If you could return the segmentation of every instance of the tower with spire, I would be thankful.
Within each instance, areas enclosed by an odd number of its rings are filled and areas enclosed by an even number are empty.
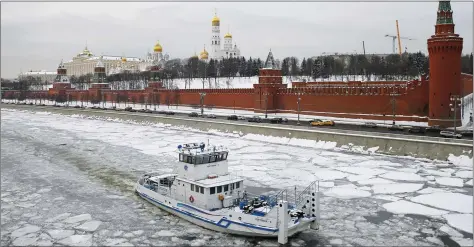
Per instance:
[[[220,20],[215,10],[214,16],[212,20],[212,29],[211,46],[211,50],[212,58],[216,58],[220,57],[221,44],[220,31]]]
[[[232,36],[229,31],[224,35],[224,40],[223,47],[221,46],[220,25],[220,20],[215,11],[214,16],[212,20],[212,31],[211,44],[210,49],[209,58],[219,60],[223,58],[240,57],[240,51],[236,44],[233,44]]]
[[[453,12],[451,8],[450,1],[439,1],[435,29],[435,34],[430,37],[427,41],[429,56],[429,119],[428,123],[430,126],[437,125],[444,127],[453,127],[453,113],[450,104],[452,103],[451,98],[452,95],[460,95],[461,90],[461,58],[463,46],[463,39],[457,34],[455,34],[453,18]],[[458,111],[457,114],[456,125],[461,125],[459,107],[456,107]]]
[[[54,81],[54,84],[59,83],[70,83],[69,78],[67,75],[67,70],[64,65],[62,59],[60,63],[58,66],[57,71],[57,75]]]
[[[94,68],[93,83],[106,83],[106,76],[105,67],[103,63],[103,56],[100,56],[99,60],[95,66]]]

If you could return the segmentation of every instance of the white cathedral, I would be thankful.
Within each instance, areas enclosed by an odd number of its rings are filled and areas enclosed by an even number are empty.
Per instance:
[[[232,36],[229,32],[224,35],[224,39],[223,48],[221,43],[220,28],[220,20],[215,13],[212,22],[212,33],[210,50],[209,52],[204,48],[200,55],[200,59],[206,60],[209,58],[219,60],[225,58],[236,57],[240,57],[240,51],[236,44],[233,45]]]

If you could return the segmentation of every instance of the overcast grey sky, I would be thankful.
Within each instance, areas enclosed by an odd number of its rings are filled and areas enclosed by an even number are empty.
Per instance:
[[[393,41],[384,34],[396,35],[395,20],[399,19],[400,35],[417,39],[410,41],[402,40],[402,46],[407,47],[409,51],[426,51],[426,41],[434,32],[434,25],[436,20],[437,2],[325,2],[300,3],[295,2],[279,3],[201,3],[197,2],[169,3],[79,2],[75,3],[59,2],[39,3],[33,2],[9,3],[1,2],[1,73],[3,78],[15,78],[21,70],[55,70],[61,59],[68,60],[83,50],[86,43],[94,54],[121,55],[141,57],[151,50],[155,42],[159,39],[165,53],[169,53],[172,58],[184,58],[202,50],[204,44],[209,44],[211,35],[211,22],[215,7],[221,20],[221,35],[230,30],[244,57],[256,57],[265,58],[270,47],[277,58],[283,58],[288,56],[307,57],[318,55],[324,52],[335,53],[354,52],[363,53],[362,41],[365,41],[366,53],[391,53]],[[452,2],[456,32],[464,38],[464,46],[463,53],[471,53],[473,41],[473,2]]]

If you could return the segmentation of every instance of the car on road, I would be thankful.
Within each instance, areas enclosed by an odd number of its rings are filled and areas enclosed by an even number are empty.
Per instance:
[[[227,117],[227,120],[238,120],[238,116],[236,115],[231,115]]]
[[[413,126],[407,131],[410,133],[422,133],[422,134],[426,133],[426,128],[419,126]]]
[[[255,117],[248,118],[248,122],[254,122],[261,123],[262,121],[263,120],[259,117],[257,116],[253,116]]]
[[[152,113],[154,112],[150,109],[145,109],[145,111],[143,112],[148,113]]]
[[[270,123],[275,123],[280,124],[284,122],[284,119],[282,118],[272,118],[271,120],[270,118]]]
[[[162,110],[161,110],[156,113],[160,114],[166,114],[166,111]]]
[[[311,120],[310,123],[311,126],[334,126],[335,124],[335,122],[331,120],[325,120],[317,119],[313,119],[315,120]]]
[[[217,117],[213,114],[207,114],[209,115],[205,115],[205,117],[214,119]]]
[[[169,115],[175,115],[175,112],[171,111],[166,111],[166,113],[164,114]]]
[[[435,126],[431,126],[427,128],[426,127],[426,132],[435,132],[439,133],[441,131],[441,127],[438,125],[433,125]]]
[[[196,112],[192,112],[187,115],[190,117],[197,117],[200,115]]]
[[[452,131],[440,131],[440,135],[447,138],[458,138],[458,139],[462,138],[462,134],[456,133]]]
[[[377,124],[373,122],[365,122],[362,126],[362,127],[371,128],[377,128]]]
[[[387,128],[390,130],[395,131],[403,131],[404,129],[401,125],[393,124]]]

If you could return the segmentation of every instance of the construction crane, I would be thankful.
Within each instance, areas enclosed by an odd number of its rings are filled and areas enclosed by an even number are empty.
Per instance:
[[[396,20],[396,23],[397,35],[392,35],[386,34],[385,37],[389,37],[392,38],[393,53],[396,53],[396,47],[395,42],[398,37],[398,44],[399,48],[400,49],[398,49],[400,56],[402,52],[401,49],[401,39],[411,40],[415,40],[417,39],[406,37],[401,37],[400,35],[398,23],[398,20]]]

